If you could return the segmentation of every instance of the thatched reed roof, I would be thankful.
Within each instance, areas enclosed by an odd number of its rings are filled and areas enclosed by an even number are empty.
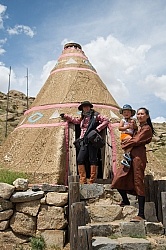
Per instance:
[[[46,82],[38,94],[34,103],[33,102],[33,106],[59,103],[69,103],[80,102],[86,100],[88,100],[95,104],[101,104],[110,105],[118,107],[117,103],[110,93],[105,85],[100,78],[95,70],[82,50],[80,45],[73,43],[65,45],[64,49],[55,66],[52,70]]]

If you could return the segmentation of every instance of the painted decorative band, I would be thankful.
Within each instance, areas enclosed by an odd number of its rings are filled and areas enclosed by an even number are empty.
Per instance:
[[[66,57],[72,57],[72,56],[76,57],[80,57],[85,59],[89,59],[87,57],[81,54],[77,53],[70,53],[66,54],[62,54],[58,59],[59,62],[59,59]]]
[[[85,68],[73,67],[67,67],[69,68],[65,68],[57,69],[51,72],[50,75],[51,75],[58,72],[62,71],[75,70],[88,71],[93,72],[91,73],[98,74],[96,72],[90,69]]]
[[[67,126],[68,123],[66,122],[60,122],[62,123],[58,123],[44,124],[24,124],[16,127],[15,130],[19,128],[36,128],[51,127],[66,126]]]
[[[45,110],[50,109],[59,108],[63,108],[67,107],[69,108],[73,107],[77,107],[81,104],[79,103],[65,103],[61,104],[53,104],[49,105],[37,106],[33,107],[30,109],[24,112],[24,116],[25,115],[33,111]],[[99,104],[93,104],[94,107],[103,108],[117,110],[119,110],[119,108],[109,105]]]

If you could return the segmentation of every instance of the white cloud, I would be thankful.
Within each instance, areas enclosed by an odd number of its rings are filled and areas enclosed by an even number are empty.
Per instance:
[[[154,75],[148,75],[145,80],[145,83],[148,87],[155,95],[157,97],[158,97],[163,100],[166,101],[166,75],[163,75],[158,77]]]
[[[13,28],[8,28],[7,31],[10,35],[18,35],[24,33],[26,35],[31,37],[31,38],[35,35],[35,31],[30,28],[29,26],[21,25],[15,25],[15,27]]]
[[[156,117],[158,118],[152,119],[153,124],[154,123],[162,123],[166,122],[166,118],[162,117]]]
[[[11,74],[10,74],[10,69],[5,66],[5,65],[1,63],[0,66],[0,88],[1,92],[7,93],[9,83],[9,78],[10,79],[10,88],[11,87],[16,85],[16,76],[14,71],[12,70],[11,69]],[[10,78],[9,77],[9,73],[10,75]]]
[[[42,71],[40,79],[41,79],[42,83],[46,83],[45,82],[49,76],[50,75],[50,71],[53,69],[57,62],[58,61],[53,60],[52,61],[48,61],[43,67],[43,71]]]
[[[4,28],[3,24],[3,20],[5,17],[5,12],[7,8],[8,7],[1,4],[0,5],[0,29],[3,29]],[[7,16],[6,15],[6,17],[7,17]]]
[[[144,79],[144,75],[141,76],[141,68],[145,68],[147,63],[146,60],[146,54],[150,49],[152,45],[146,44],[142,44],[138,46],[134,47],[128,46],[122,43],[117,39],[111,35],[110,35],[105,39],[102,37],[97,38],[94,42],[94,40],[84,46],[83,45],[84,50],[88,56],[88,57],[92,64],[96,69],[99,75],[108,88],[111,93],[117,101],[119,103],[127,102],[125,101],[130,98],[131,94],[136,88],[137,83],[140,81],[140,77]]]
[[[2,46],[6,43],[7,39],[1,39],[0,42],[0,55],[4,54],[6,52],[5,49],[2,48]]]

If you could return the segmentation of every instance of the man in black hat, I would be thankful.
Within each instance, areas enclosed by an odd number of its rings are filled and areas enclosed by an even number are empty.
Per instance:
[[[69,115],[65,114],[60,114],[60,116],[75,124],[80,124],[81,131],[79,139],[79,149],[77,158],[78,170],[79,175],[81,184],[86,184],[87,182],[86,172],[85,167],[85,163],[87,159],[89,159],[90,165],[90,178],[89,183],[93,183],[96,181],[97,177],[97,170],[98,160],[97,158],[98,148],[94,147],[92,143],[88,141],[86,137],[88,133],[92,130],[97,130],[95,131],[99,132],[105,128],[108,124],[109,123],[109,119],[101,115],[93,109],[93,104],[88,101],[84,101],[78,106],[78,110],[82,111],[81,112],[81,117],[79,118],[75,118]]]

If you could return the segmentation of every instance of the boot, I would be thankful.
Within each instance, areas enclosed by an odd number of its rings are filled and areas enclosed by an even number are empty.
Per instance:
[[[126,190],[117,189],[120,194],[122,198],[122,199],[121,203],[118,204],[121,206],[130,205],[130,202],[127,195]]]
[[[83,165],[78,165],[78,171],[80,179],[80,184],[86,184],[87,183],[86,174],[85,166]]]
[[[90,168],[90,177],[89,184],[91,184],[95,182],[97,178],[97,168],[99,168],[95,165],[91,165]]]
[[[144,209],[145,205],[145,196],[139,196],[138,194],[138,199],[139,211],[138,216],[139,216],[144,219],[145,219]]]

